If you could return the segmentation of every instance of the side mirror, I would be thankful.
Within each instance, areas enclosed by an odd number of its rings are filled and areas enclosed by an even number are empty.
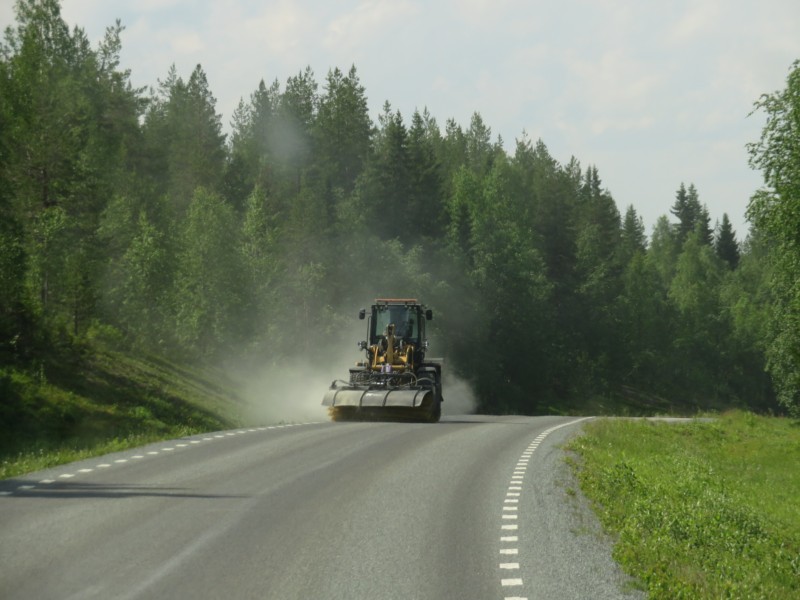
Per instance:
[[[431,309],[427,309],[425,313],[426,319],[427,320],[432,320],[433,316],[432,310]]]
[[[359,318],[360,320],[364,320],[366,315],[366,310],[362,308],[359,312]]]

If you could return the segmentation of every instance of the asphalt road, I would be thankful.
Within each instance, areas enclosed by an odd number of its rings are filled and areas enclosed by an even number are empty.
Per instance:
[[[73,464],[0,483],[0,599],[264,598],[269,599],[407,599],[602,598],[637,597],[610,557],[610,549],[572,481],[559,445],[581,428],[576,419],[560,417],[481,417],[447,417],[439,424],[364,423],[319,423],[235,430],[176,440]]]

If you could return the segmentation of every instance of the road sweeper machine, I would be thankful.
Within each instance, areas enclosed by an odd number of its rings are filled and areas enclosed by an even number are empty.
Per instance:
[[[425,334],[425,323],[433,318],[432,311],[414,299],[387,299],[375,299],[368,316],[367,309],[360,309],[359,318],[367,321],[367,341],[361,341],[357,346],[366,353],[366,358],[350,368],[349,381],[335,380],[324,397],[322,404],[329,407],[331,418],[336,421],[359,420],[437,422],[441,415],[442,392],[441,375],[442,359],[426,359],[428,344]]]

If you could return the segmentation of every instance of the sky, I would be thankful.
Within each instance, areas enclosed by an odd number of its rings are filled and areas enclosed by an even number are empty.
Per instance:
[[[239,99],[247,100],[260,82],[284,81],[311,66],[321,90],[327,72],[337,67],[346,72],[354,64],[367,96],[374,122],[387,100],[409,123],[413,111],[427,109],[442,128],[451,117],[465,129],[476,111],[511,153],[522,135],[544,142],[553,157],[564,165],[574,155],[584,168],[593,164],[622,212],[633,204],[650,233],[659,215],[668,215],[680,183],[694,184],[714,223],[727,212],[741,241],[749,228],[744,216],[750,195],[762,185],[761,174],[749,168],[746,144],[757,140],[766,119],[761,112],[751,114],[760,95],[784,89],[791,64],[800,57],[800,2],[794,0],[263,0],[62,0],[62,16],[70,25],[80,25],[95,44],[118,18],[123,22],[121,67],[130,69],[134,86],[155,86],[173,63],[184,80],[198,63],[204,68],[226,131]],[[0,0],[0,26],[13,24],[13,0]]]

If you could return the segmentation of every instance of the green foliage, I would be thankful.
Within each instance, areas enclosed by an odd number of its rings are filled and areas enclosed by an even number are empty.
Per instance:
[[[749,145],[751,167],[761,169],[767,187],[752,197],[748,211],[749,217],[754,224],[769,239],[774,292],[771,319],[770,342],[767,349],[770,371],[775,381],[780,402],[796,414],[800,414],[800,277],[800,235],[800,104],[800,60],[793,64],[784,90],[762,96],[755,109],[766,111],[767,119],[759,141]]]
[[[202,372],[185,369],[153,358],[135,358],[131,355],[97,349],[91,359],[71,364],[55,361],[40,364],[34,373],[12,368],[0,368],[0,450],[0,479],[26,472],[163,439],[233,426],[239,419],[235,399],[218,391],[225,382],[221,376],[206,369]],[[114,333],[107,330],[102,334],[94,328],[94,336],[114,337]]]
[[[687,190],[682,182],[676,194],[676,200],[670,212],[679,219],[675,227],[677,236],[682,244],[692,232],[699,232],[700,240],[705,244],[712,244],[712,232],[710,228],[710,217],[706,207],[700,204],[698,192],[693,183]]]
[[[738,265],[740,257],[740,252],[739,245],[729,219],[727,213],[723,213],[723,217],[716,236],[714,246],[718,257],[722,260],[726,262],[731,269],[735,269]]]
[[[325,93],[320,99],[318,115],[315,128],[319,159],[331,187],[341,189],[346,193],[351,192],[368,156],[370,145],[372,125],[369,117],[365,89],[361,84],[354,65],[345,76],[337,67],[329,72],[326,78]]]
[[[637,213],[633,205],[630,205],[626,211],[622,226],[621,237],[621,245],[620,249],[622,262],[627,264],[637,252],[642,255],[646,252],[647,244],[647,239],[643,220]]]
[[[26,304],[26,297],[24,285],[26,265],[26,256],[19,228],[14,221],[9,219],[0,221],[0,363],[10,360],[16,353],[16,346],[22,333],[22,321],[27,311]]]
[[[130,135],[136,133],[140,105],[128,82],[128,74],[117,70],[121,25],[109,28],[97,51],[92,51],[82,29],[70,31],[60,15],[60,4],[53,0],[24,0],[16,3],[17,26],[6,30],[2,67],[4,85],[0,89],[0,105],[2,109],[4,158],[0,163],[4,212],[18,228],[14,234],[25,257],[25,295],[16,297],[16,313],[42,320],[45,327],[68,328],[78,335],[94,311],[100,274],[96,260],[100,250],[95,235],[98,219],[108,196],[127,166],[125,157]],[[12,336],[30,343],[20,319]]]
[[[238,341],[236,326],[241,320],[238,311],[241,305],[242,285],[241,263],[237,251],[237,224],[233,210],[221,196],[199,187],[193,195],[180,235],[176,259],[176,270],[172,301],[175,311],[176,341],[192,358],[211,359],[216,352],[226,351]]]
[[[623,404],[638,412],[669,406],[690,413],[699,407],[741,405],[774,410],[772,387],[762,374],[767,350],[787,393],[795,376],[794,304],[784,302],[770,329],[759,326],[764,298],[784,298],[794,283],[786,269],[764,263],[777,241],[745,244],[737,256],[735,236],[725,215],[712,251],[709,216],[694,185],[680,187],[673,210],[677,223],[661,218],[648,241],[641,219],[631,205],[622,217],[596,166],[582,168],[576,157],[560,165],[542,141],[520,137],[510,155],[477,111],[465,128],[448,118],[442,131],[427,110],[415,111],[408,123],[388,102],[374,124],[356,68],[330,70],[320,85],[309,67],[283,82],[259,83],[234,111],[230,138],[226,140],[208,79],[200,64],[185,79],[173,65],[151,94],[131,87],[128,73],[119,69],[122,26],[117,22],[94,50],[81,29],[68,30],[56,0],[25,0],[17,3],[17,27],[7,32],[0,67],[0,359],[35,372],[42,359],[78,356],[89,339],[114,347],[156,352],[207,365],[222,361],[277,362],[293,357],[319,361],[340,338],[355,308],[377,295],[418,295],[439,314],[430,330],[436,354],[447,356],[449,367],[474,383],[482,411],[527,413],[576,411]]]
[[[144,142],[148,155],[147,171],[158,191],[167,195],[179,216],[185,212],[197,187],[215,190],[221,188],[226,156],[224,143],[225,137],[221,132],[221,117],[216,112],[215,106],[216,102],[210,90],[206,76],[201,66],[197,65],[186,82],[179,76],[173,64],[164,81],[159,81],[158,94],[151,98],[143,128]]]
[[[624,421],[601,421],[588,425],[585,435],[572,441],[569,448],[580,455],[579,476],[584,493],[591,499],[605,527],[617,537],[614,555],[628,572],[642,581],[651,598],[794,598],[800,591],[800,515],[794,501],[800,491],[800,479],[793,465],[800,452],[800,433],[791,423],[781,419],[757,417],[748,413],[731,413],[709,422],[696,421],[683,424]]]

